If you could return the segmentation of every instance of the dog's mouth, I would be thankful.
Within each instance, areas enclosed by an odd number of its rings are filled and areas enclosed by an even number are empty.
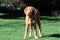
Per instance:
[[[31,15],[29,15],[29,18],[33,18],[33,16]]]
[[[28,15],[30,16],[28,17],[33,18],[34,16],[34,14],[32,13]]]

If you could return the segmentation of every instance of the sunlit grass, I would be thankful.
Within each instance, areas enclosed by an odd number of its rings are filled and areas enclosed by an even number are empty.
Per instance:
[[[24,33],[25,29],[25,19],[23,18],[19,18],[21,19],[0,19],[0,40],[23,40]],[[39,40],[60,40],[60,21],[58,19],[60,18],[55,19],[51,20],[53,19],[47,19],[49,18],[45,19],[41,19],[41,24],[43,33],[43,37],[39,38]],[[30,39],[29,37],[28,40],[35,40],[33,35]],[[38,29],[38,28],[37,27],[37,29]]]

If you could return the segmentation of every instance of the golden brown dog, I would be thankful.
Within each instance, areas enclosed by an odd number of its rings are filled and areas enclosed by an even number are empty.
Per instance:
[[[36,24],[38,24],[39,30],[39,37],[43,36],[42,35],[41,29],[40,16],[39,11],[35,8],[31,6],[27,6],[24,10],[24,12],[26,16],[26,28],[25,32],[24,39],[26,39],[28,34],[28,28],[30,25],[30,32],[29,36],[33,35],[32,34],[32,25],[34,29],[34,35],[35,39],[38,39],[36,27]]]

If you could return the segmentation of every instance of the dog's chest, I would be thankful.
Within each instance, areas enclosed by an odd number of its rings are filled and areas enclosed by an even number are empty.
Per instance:
[[[28,23],[31,24],[35,24],[36,22],[36,20],[29,20]]]

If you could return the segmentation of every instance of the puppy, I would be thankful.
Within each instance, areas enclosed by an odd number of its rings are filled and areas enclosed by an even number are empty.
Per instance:
[[[31,6],[27,6],[24,10],[24,12],[26,16],[26,27],[24,37],[24,39],[26,39],[28,34],[28,29],[30,26],[30,32],[29,36],[33,35],[32,34],[32,26],[34,29],[34,35],[35,39],[38,39],[37,33],[36,24],[38,25],[39,29],[39,37],[42,37],[41,25],[40,20],[40,16],[39,12],[36,8]]]

